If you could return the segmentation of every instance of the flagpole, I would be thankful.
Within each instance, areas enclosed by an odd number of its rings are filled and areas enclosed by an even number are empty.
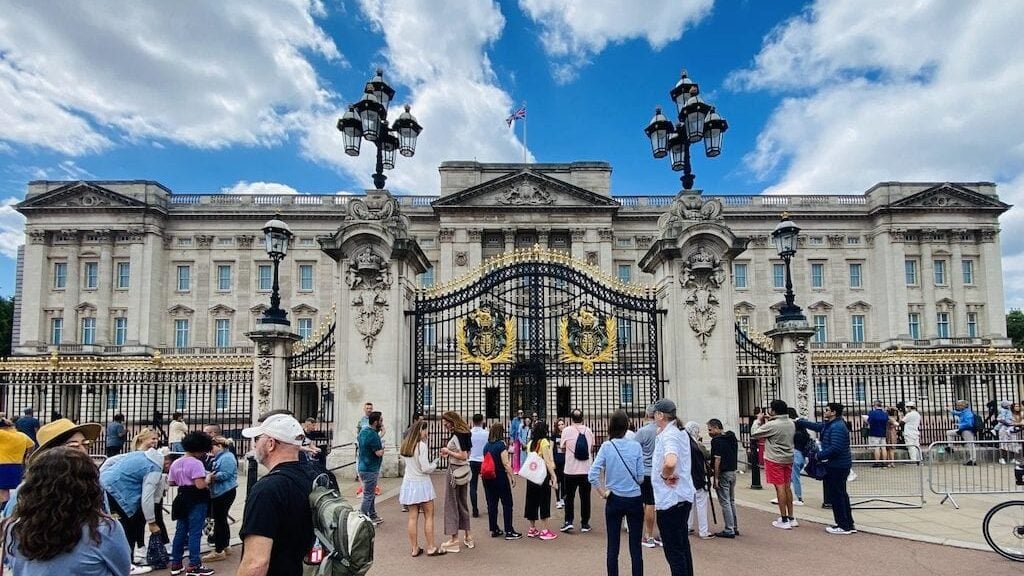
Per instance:
[[[526,164],[527,162],[527,119],[524,114],[523,121],[523,163]],[[522,106],[525,111],[526,108],[526,102],[524,101]]]

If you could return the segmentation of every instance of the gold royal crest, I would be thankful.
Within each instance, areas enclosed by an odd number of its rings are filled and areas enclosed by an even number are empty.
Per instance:
[[[616,319],[597,312],[585,304],[574,314],[570,314],[561,320],[559,334],[559,342],[562,352],[561,359],[565,362],[582,364],[582,371],[586,374],[593,373],[595,363],[610,361],[615,355],[617,348],[616,335]]]
[[[484,304],[456,322],[456,339],[461,361],[469,363],[479,364],[481,373],[486,375],[491,373],[493,364],[511,361],[516,344],[516,334],[514,320],[505,318],[501,310],[494,310],[490,304]]]

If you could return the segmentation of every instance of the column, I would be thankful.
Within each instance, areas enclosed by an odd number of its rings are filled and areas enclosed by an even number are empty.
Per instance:
[[[31,229],[27,231],[28,241],[25,247],[22,263],[22,282],[21,301],[14,303],[21,308],[20,321],[20,342],[12,342],[12,347],[17,348],[23,345],[27,347],[49,344],[49,322],[43,314],[44,295],[49,293],[53,286],[52,273],[53,263],[48,260],[47,231]]]
[[[112,243],[113,235],[108,231],[104,232],[100,231],[96,233],[99,241],[100,257],[98,268],[98,285],[96,295],[96,334],[95,341],[97,345],[108,345],[112,342],[110,308],[113,288],[114,274],[112,260]]]
[[[599,248],[599,266],[606,274],[614,275],[612,256],[613,252],[613,230],[610,228],[603,228],[598,230]]]
[[[457,275],[453,273],[454,253],[453,243],[455,234],[455,229],[448,227],[439,228],[439,234],[438,238],[440,251],[439,261],[437,265],[437,272],[435,276],[435,284],[439,285],[450,281]]]
[[[951,332],[951,337],[968,337],[967,326],[967,302],[965,296],[965,289],[963,281],[963,273],[962,262],[963,258],[962,249],[958,235],[960,231],[949,231],[952,255],[949,267],[951,296],[956,305],[953,312],[955,316],[954,323],[955,331]]]
[[[509,253],[513,252],[515,248],[515,240],[516,228],[503,228],[504,244],[504,252]]]
[[[922,338],[938,338],[936,316],[935,283],[932,247],[928,240],[920,243],[921,251],[921,271],[920,284],[923,302],[922,323]]]
[[[468,263],[467,268],[464,272],[472,269],[482,263],[482,229],[478,228],[473,228],[468,230]]]
[[[984,292],[984,320],[979,316],[979,321],[984,323],[982,328],[985,334],[994,338],[1005,338],[1005,312],[1000,304],[1004,302],[1003,279],[1001,273],[1001,251],[998,229],[985,229],[980,231],[981,245],[981,261],[977,264],[981,271],[976,271],[976,276],[979,272],[984,275],[981,279]]]
[[[579,261],[586,261],[586,246],[585,242],[586,238],[586,228],[573,228],[571,231],[571,254],[573,258]]]
[[[148,329],[148,310],[143,309],[143,295],[152,289],[146,280],[153,278],[151,269],[152,263],[146,256],[144,249],[144,233],[136,233],[129,231],[131,243],[129,249],[129,262],[131,277],[129,296],[129,306],[126,314],[128,321],[126,344],[132,346],[143,344],[144,329]]]
[[[80,281],[82,274],[79,259],[78,231],[69,232],[75,239],[74,245],[68,245],[67,272],[67,281],[64,296],[63,330],[61,344],[73,344],[79,341],[81,328],[79,322],[77,308],[80,296]],[[62,235],[68,233],[62,231]]]

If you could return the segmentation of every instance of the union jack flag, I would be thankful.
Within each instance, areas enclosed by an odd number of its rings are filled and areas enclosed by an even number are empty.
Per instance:
[[[526,118],[526,108],[527,107],[523,106],[518,109],[506,119],[506,122],[509,127],[517,120]]]

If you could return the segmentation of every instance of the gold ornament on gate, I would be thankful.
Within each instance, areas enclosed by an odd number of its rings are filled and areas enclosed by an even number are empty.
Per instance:
[[[607,316],[584,305],[575,314],[571,314],[560,321],[559,342],[562,353],[560,358],[565,362],[582,364],[582,371],[586,374],[593,373],[595,364],[612,360],[617,352],[616,331],[616,319],[612,316]]]
[[[516,333],[514,321],[505,317],[503,312],[494,308],[491,304],[485,303],[464,317],[459,319],[456,324],[456,335],[458,351],[462,362],[478,364],[483,375],[491,374],[492,364],[508,362],[512,359],[516,344]]]

